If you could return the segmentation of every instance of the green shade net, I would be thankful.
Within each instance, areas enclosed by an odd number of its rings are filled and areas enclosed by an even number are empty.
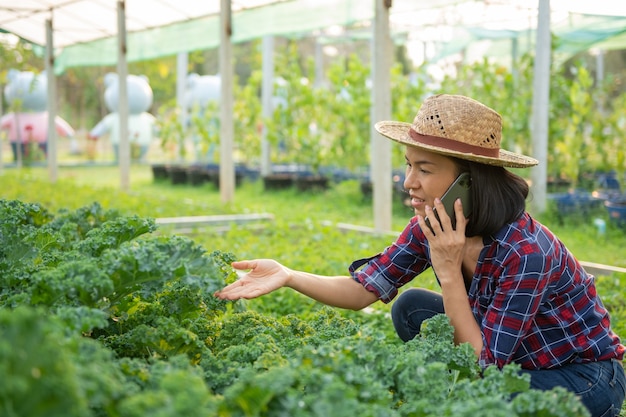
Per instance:
[[[334,26],[368,25],[374,17],[374,0],[296,0],[277,3],[234,13],[232,43],[240,43],[270,35],[292,37],[319,34],[322,29]],[[220,17],[216,15],[191,20],[127,35],[127,60],[131,62],[151,59],[199,50],[213,49],[220,45]],[[431,63],[462,51],[467,59],[487,55],[491,58],[509,62],[517,56],[534,50],[535,29],[515,30],[493,30],[482,27],[457,25],[454,29],[454,35],[449,41],[438,43],[436,55],[430,59]],[[552,32],[558,39],[555,60],[557,64],[577,53],[593,48],[606,49],[626,49],[626,16],[606,16],[571,14],[567,21],[552,25]],[[117,59],[117,38],[113,37],[67,47],[58,52],[55,62],[55,72],[59,74],[72,67],[116,65]],[[393,0],[390,14],[415,14],[415,28],[403,27],[401,31],[418,33],[427,25],[419,20],[420,11],[442,8],[463,2],[456,0],[432,0],[425,2],[410,0]],[[399,38],[396,30],[393,37],[397,43]]]
[[[342,0],[320,0],[285,2],[243,11],[233,15],[233,32],[231,40],[235,43],[243,42],[269,35],[285,36],[312,31],[335,25],[350,25],[360,21],[366,21],[372,19],[374,12],[372,1]],[[211,16],[137,33],[128,33],[127,38],[128,51],[127,58],[129,62],[145,60],[187,52],[214,48],[220,45],[220,16]],[[66,68],[78,66],[114,65],[117,61],[117,38],[109,38],[84,44],[80,44],[64,48],[57,58],[55,64],[56,73],[62,73]]]

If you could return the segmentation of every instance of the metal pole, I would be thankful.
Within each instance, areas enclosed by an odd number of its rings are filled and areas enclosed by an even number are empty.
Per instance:
[[[119,104],[118,108],[119,114],[120,137],[119,150],[119,161],[121,180],[121,189],[127,192],[130,188],[130,147],[128,135],[128,114],[129,112],[127,86],[127,76],[128,74],[126,56],[127,50],[126,39],[125,4],[125,0],[119,0],[117,4],[118,18],[118,60],[117,65],[119,93]]]
[[[536,51],[534,68],[532,120],[532,145],[533,155],[540,163],[531,169],[531,185],[533,192],[533,197],[531,201],[531,208],[536,214],[546,211],[547,189],[547,164],[550,82],[550,65],[551,45],[550,22],[550,0],[539,0]]]
[[[221,0],[220,17],[221,15],[220,46],[219,53],[221,58],[219,63],[221,80],[220,128],[220,177],[219,181],[221,200],[225,203],[232,202],[234,198],[235,176],[233,158],[233,147],[234,127],[232,114],[233,110],[233,81],[232,46],[231,42],[232,30],[231,0]]]
[[[262,93],[262,112],[264,120],[272,117],[274,109],[273,107],[274,85],[274,36],[267,36],[263,37],[262,45],[263,51],[262,72],[263,76]],[[264,121],[262,130],[261,147],[261,176],[268,176],[271,172],[271,157],[270,153],[271,149],[267,136],[267,127]]]
[[[46,63],[45,61],[47,80],[47,103],[48,121],[47,150],[47,158],[49,178],[52,183],[56,182],[58,177],[57,156],[57,136],[55,118],[56,120],[56,77],[54,71],[54,56],[53,29],[52,18],[46,20]]]
[[[374,128],[374,124],[378,121],[391,119],[391,93],[390,72],[392,51],[393,45],[391,41],[389,19],[389,9],[391,5],[391,0],[375,0],[375,14],[372,59],[372,73],[373,77],[371,123],[371,177],[373,188],[373,203],[374,225],[375,229],[382,232],[390,231],[392,227],[392,180],[391,157],[391,142],[380,135]]]
[[[177,55],[177,88],[176,92],[177,100],[177,105],[180,110],[180,122],[184,132],[186,131],[188,114],[187,116],[186,97],[186,83],[188,72],[188,55],[186,52],[182,52]]]

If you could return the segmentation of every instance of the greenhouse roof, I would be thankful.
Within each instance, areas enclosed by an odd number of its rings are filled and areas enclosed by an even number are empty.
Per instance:
[[[509,57],[514,39],[520,54],[534,47],[534,31],[537,19],[537,3],[524,0],[391,0],[390,26],[395,34],[402,34],[410,54],[433,61],[464,51],[465,59],[487,54]],[[0,0],[0,31],[12,33],[36,45],[45,46],[45,21],[52,20],[56,71],[61,72],[70,67],[83,66],[114,65],[117,59],[117,0]],[[125,0],[125,6],[128,50],[127,61],[139,61],[186,52],[215,48],[219,45],[219,0]],[[232,42],[238,43],[267,36],[327,36],[330,28],[362,26],[367,29],[374,15],[374,0],[232,0],[233,20]],[[626,48],[626,3],[622,0],[605,0],[594,2],[578,0],[550,0],[552,32],[559,37],[558,51],[567,56],[592,48],[617,49]]]

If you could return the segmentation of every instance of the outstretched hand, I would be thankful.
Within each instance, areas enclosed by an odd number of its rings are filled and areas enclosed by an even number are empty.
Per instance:
[[[226,300],[251,299],[269,293],[286,285],[290,278],[290,270],[276,261],[269,259],[236,261],[231,264],[234,269],[241,270],[250,270],[233,283],[214,293],[215,297]]]

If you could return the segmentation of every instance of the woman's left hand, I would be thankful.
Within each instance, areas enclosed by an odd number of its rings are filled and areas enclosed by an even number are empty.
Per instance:
[[[440,215],[439,221],[434,215],[432,208],[426,206],[426,213],[435,232],[431,231],[426,224],[423,218],[417,218],[420,226],[429,242],[431,262],[441,286],[445,313],[448,317],[455,330],[454,335],[455,343],[469,343],[473,348],[476,355],[480,357],[483,348],[482,333],[472,313],[464,283],[462,268],[466,250],[467,242],[465,231],[467,220],[464,216],[461,202],[458,198],[454,204],[454,208],[456,219],[456,229],[453,229],[450,218],[446,213],[441,200],[435,199],[435,207]]]
[[[446,280],[452,280],[464,286],[461,270],[466,240],[465,231],[467,220],[464,215],[461,200],[457,199],[454,203],[455,214],[456,218],[456,229],[453,229],[451,220],[446,211],[440,199],[435,199],[435,207],[440,220],[438,220],[430,206],[426,206],[426,215],[428,218],[433,231],[426,225],[424,217],[418,216],[418,222],[429,242],[431,262],[433,268],[441,284],[444,285]]]

